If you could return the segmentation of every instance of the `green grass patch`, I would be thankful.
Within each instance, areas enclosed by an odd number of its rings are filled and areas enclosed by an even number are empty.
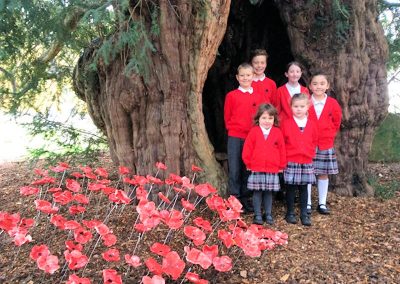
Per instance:
[[[375,196],[382,199],[386,200],[395,197],[396,193],[396,192],[400,191],[400,182],[397,180],[393,180],[386,182],[381,182],[378,177],[372,175],[368,178],[368,182],[375,190]]]
[[[369,161],[374,162],[400,162],[400,114],[389,113],[386,118],[378,129],[376,133],[373,141],[371,150],[369,156]]]

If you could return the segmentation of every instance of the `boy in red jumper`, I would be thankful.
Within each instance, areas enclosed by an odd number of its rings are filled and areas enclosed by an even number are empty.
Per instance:
[[[254,69],[254,75],[252,85],[253,88],[258,90],[265,95],[265,99],[266,103],[270,103],[274,104],[276,100],[276,93],[277,87],[275,82],[271,78],[266,77],[265,72],[267,66],[268,54],[265,49],[255,49],[251,55],[251,64]]]
[[[252,212],[251,203],[249,199],[250,193],[247,189],[247,180],[248,174],[242,159],[242,152],[245,139],[252,126],[252,119],[261,103],[265,103],[265,96],[253,89],[251,85],[252,83],[254,70],[250,64],[244,63],[238,66],[236,78],[239,83],[239,87],[226,95],[224,107],[224,116],[225,126],[228,132],[228,142],[227,146],[228,158],[228,183],[230,194],[238,198],[242,203],[245,211]]]
[[[334,141],[340,127],[342,115],[341,107],[335,99],[327,96],[326,92],[329,88],[329,83],[325,74],[317,73],[312,76],[309,88],[311,89],[312,95],[311,99],[312,103],[309,113],[309,118],[317,123],[318,131],[318,146],[314,163],[315,172],[318,179],[317,183],[319,200],[318,207],[317,209],[320,214],[331,214],[326,204],[329,183],[328,174],[338,174],[338,168],[336,156],[334,148]],[[309,190],[308,197],[308,208],[311,212],[311,190]]]
[[[277,110],[270,104],[261,104],[254,119],[255,126],[250,131],[245,141],[242,156],[244,163],[251,173],[248,179],[247,188],[253,192],[254,224],[263,224],[263,220],[261,210],[261,203],[263,203],[265,212],[265,219],[267,223],[271,225],[274,223],[272,213],[273,192],[279,191],[280,187],[278,173],[282,171],[286,166],[286,153],[285,146],[281,130],[277,128],[278,122],[278,117]]]
[[[297,223],[294,209],[295,191],[299,189],[300,195],[301,223],[305,226],[311,226],[311,221],[310,217],[307,213],[307,184],[315,184],[315,176],[313,166],[313,159],[315,155],[315,151],[317,144],[318,137],[316,124],[306,116],[309,106],[308,94],[299,93],[292,96],[291,103],[291,107],[293,115],[283,121],[281,128],[284,138],[286,150],[287,163],[287,167],[284,171],[284,178],[286,186],[286,198],[287,206],[286,221],[293,224]]]

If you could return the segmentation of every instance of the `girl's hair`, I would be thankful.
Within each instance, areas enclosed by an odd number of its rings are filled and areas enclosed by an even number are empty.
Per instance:
[[[294,65],[299,67],[303,72],[304,68],[302,64],[296,61],[292,61],[290,62],[286,65],[286,72],[288,72],[290,67]]]
[[[239,71],[242,69],[252,69],[250,70],[254,71],[254,69],[252,65],[248,63],[243,63],[239,65],[237,69],[237,74],[239,74]]]
[[[264,114],[262,113],[267,112],[269,115],[274,117],[274,126],[279,126],[278,112],[276,108],[271,104],[261,104],[259,107],[257,112],[253,119],[254,125],[259,125],[259,118]]]
[[[296,95],[295,93],[291,99],[290,105],[292,106],[295,101],[304,100],[306,100],[309,105],[309,96],[307,94],[301,93],[296,93]]]
[[[311,84],[312,79],[317,76],[321,76],[325,77],[325,78],[327,81],[329,85],[329,80],[327,75],[323,71],[317,70],[319,71],[315,71],[311,76],[310,81]]]
[[[252,61],[254,57],[259,56],[265,56],[267,60],[269,55],[265,49],[256,49],[251,52],[250,61]]]

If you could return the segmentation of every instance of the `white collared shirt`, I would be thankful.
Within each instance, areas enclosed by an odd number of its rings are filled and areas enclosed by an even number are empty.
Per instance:
[[[271,128],[267,129],[261,126],[259,127],[261,128],[263,135],[266,140],[271,130]]]
[[[325,93],[325,96],[323,100],[319,101],[317,101],[313,95],[311,97],[314,108],[318,119],[319,119],[322,112],[327,99],[327,95]]]
[[[246,92],[250,93],[251,95],[253,93],[253,89],[251,86],[249,89],[245,89],[240,86],[237,88],[241,91],[245,93]]]
[[[290,97],[293,97],[294,94],[296,94],[300,93],[301,89],[300,84],[296,84],[298,85],[295,87],[291,85],[288,83],[286,83],[286,89],[289,91]]]
[[[307,115],[305,118],[301,119],[299,119],[294,116],[293,117],[295,121],[298,126],[299,127],[304,128],[306,126],[308,118],[307,119]]]
[[[253,78],[254,83],[255,82],[262,81],[266,78],[265,74],[263,74],[262,77],[258,78]]]

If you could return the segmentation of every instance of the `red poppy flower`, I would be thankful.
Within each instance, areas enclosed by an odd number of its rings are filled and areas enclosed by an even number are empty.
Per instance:
[[[144,226],[151,229],[156,227],[161,221],[161,219],[158,215],[154,215],[150,217],[146,217],[142,218],[142,216],[140,216],[141,222],[142,220]]]
[[[173,187],[173,190],[177,193],[186,193],[186,190],[181,188],[175,187]]]
[[[163,183],[163,181],[158,178],[148,175],[146,175],[146,179],[151,183],[159,185],[162,185]]]
[[[238,212],[242,212],[242,205],[240,201],[234,196],[231,195],[227,200],[227,204],[225,204],[233,210]]]
[[[141,186],[143,186],[147,184],[148,182],[147,178],[143,176],[138,175],[134,175],[135,184]]]
[[[79,166],[80,169],[86,174],[87,173],[91,173],[92,171],[92,169],[88,166]]]
[[[165,203],[170,204],[171,204],[171,201],[161,192],[158,193],[159,198],[165,202]]]
[[[225,222],[239,219],[240,217],[240,212],[237,211],[232,209],[227,209],[229,210],[222,210],[218,211],[219,215],[221,220]]]
[[[110,247],[114,245],[117,241],[117,237],[114,234],[110,233],[109,234],[103,235],[102,236],[103,243],[106,247]]]
[[[193,226],[185,226],[184,229],[184,233],[187,237],[191,239],[196,246],[203,244],[205,239],[206,239],[206,236],[204,232],[198,228]]]
[[[117,189],[113,187],[106,187],[108,186],[105,187],[101,189],[103,193],[107,195],[107,196],[115,192]]]
[[[179,278],[183,271],[185,267],[185,263],[179,256],[177,252],[173,251],[171,251],[166,254],[162,261],[162,271],[167,274],[171,276],[173,280],[177,280]]]
[[[181,201],[182,206],[188,211],[190,212],[191,211],[195,210],[195,208],[194,204],[191,203],[184,198],[182,198]]]
[[[198,217],[193,220],[193,221],[195,225],[207,231],[212,231],[212,227],[209,221],[206,220],[201,217]]]
[[[93,173],[85,173],[85,177],[89,178],[87,179],[96,180],[97,178],[97,176]]]
[[[76,215],[82,213],[86,211],[86,208],[82,206],[76,205],[74,205],[69,207],[69,210],[68,210],[71,215]]]
[[[81,278],[76,275],[77,274],[74,274],[70,275],[66,283],[67,284],[91,284],[91,282],[89,278]]]
[[[203,171],[203,169],[195,165],[192,165],[191,168],[192,171],[195,172],[199,172]]]
[[[222,241],[227,248],[229,248],[235,244],[235,242],[233,238],[231,233],[230,233],[225,230],[221,229],[222,230],[218,230],[218,234],[217,234],[219,239],[222,240]]]
[[[213,265],[217,271],[224,272],[230,271],[232,268],[232,260],[230,257],[226,256],[222,256],[220,257],[215,257],[213,260]]]
[[[52,204],[49,202],[45,200],[40,200],[38,199],[34,201],[35,205],[36,205],[36,209],[45,213],[50,214],[56,213],[59,209],[58,207],[52,207]]]
[[[168,245],[162,244],[158,242],[155,242],[150,248],[150,250],[154,253],[162,256],[166,256],[171,250],[171,249]]]
[[[94,170],[96,171],[94,171],[97,175],[102,177],[104,178],[108,178],[108,174],[109,175],[106,169],[105,169],[101,167],[98,168]]]
[[[207,197],[210,194],[216,193],[217,191],[214,187],[207,183],[203,183],[205,184],[200,184],[194,187],[195,192],[199,195],[203,197]]]
[[[167,166],[161,162],[157,162],[156,164],[156,168],[160,170],[166,170],[167,168]]]
[[[109,262],[116,262],[120,260],[119,250],[117,249],[110,249],[102,253],[102,258]]]
[[[72,172],[70,175],[76,178],[82,178],[85,176],[81,174],[82,173],[76,172]]]
[[[120,166],[119,165],[118,171],[119,169],[119,174],[121,175],[125,175],[130,173],[130,169],[128,167]]]
[[[182,182],[182,177],[179,176],[175,174],[171,173],[169,174],[169,178],[175,182],[176,183],[181,184]]]
[[[50,167],[51,170],[58,173],[60,172],[64,172],[65,171],[70,167],[67,163],[63,162],[59,162],[57,166],[53,167]]]
[[[36,245],[32,247],[30,254],[30,258],[34,259],[32,260],[37,260],[38,258],[42,256],[46,256],[50,255],[50,252],[47,246],[43,244],[41,245]]]
[[[48,170],[44,170],[36,168],[35,167],[34,172],[35,174],[41,176],[48,176]]]
[[[78,251],[82,251],[83,249],[83,248],[82,244],[78,243],[75,243],[75,242],[71,240],[66,240],[68,241],[65,241],[66,248],[70,251],[76,250]]]
[[[39,269],[43,270],[48,273],[52,274],[59,269],[58,258],[57,256],[53,255],[48,255],[46,256],[42,256],[37,259],[37,264]]]
[[[242,219],[238,219],[240,220],[237,220],[237,226],[241,228],[247,229],[248,227],[248,226]]]
[[[132,201],[131,200],[125,192],[126,191],[121,190],[117,190],[108,195],[109,201],[110,200],[118,204],[128,204]]]
[[[46,176],[46,177],[41,178],[43,179],[36,180],[31,183],[31,185],[42,185],[55,183],[56,179],[55,178]]]
[[[142,264],[139,257],[135,255],[130,256],[129,254],[125,254],[124,258],[125,258],[126,263],[136,268],[137,267],[138,267]]]
[[[201,279],[197,273],[187,272],[185,276],[185,278],[189,280],[191,282],[197,284],[208,284],[209,282],[207,280],[203,279]]]
[[[188,178],[184,176],[184,177],[181,178],[182,187],[185,187],[189,189],[194,189],[195,185],[190,182],[192,181]]]
[[[29,235],[27,235],[27,232],[16,232],[13,236],[13,240],[15,245],[18,246],[20,246],[26,243],[28,243],[32,241],[32,237]]]
[[[62,191],[62,188],[58,187],[52,187],[50,188],[46,191],[53,193]]]
[[[179,228],[183,225],[184,221],[183,219],[183,215],[181,211],[176,211],[178,210],[173,209],[163,220],[168,227],[175,230]]]
[[[153,277],[145,276],[142,277],[142,283],[145,284],[165,284],[165,279],[162,277],[158,275],[154,275]]]
[[[148,193],[143,187],[139,186],[136,190],[136,198],[141,201],[141,200],[145,200],[147,199],[147,195]]]
[[[261,251],[264,250],[272,250],[276,245],[274,241],[265,239],[261,239],[259,242],[259,246],[258,246]]]
[[[107,234],[111,233],[111,231],[108,226],[103,223],[100,222],[99,224],[95,225],[95,227],[94,227],[97,233],[102,236]]]
[[[136,206],[136,210],[139,214],[141,217],[146,218],[150,217],[154,215],[158,215],[157,212],[156,207],[154,202],[145,200],[140,200],[139,204]]]
[[[99,191],[107,186],[104,185],[99,183],[88,183],[88,189],[92,191]]]
[[[212,260],[216,257],[218,256],[218,247],[217,245],[207,246],[209,245],[204,245],[202,249],[203,254],[204,253]]]
[[[73,200],[73,196],[71,192],[66,190],[65,191],[61,191],[53,193],[53,201],[62,205],[66,205],[67,204]]]
[[[79,184],[76,180],[70,179],[66,179],[66,188],[70,190],[71,191],[76,193],[80,191],[81,188],[80,183]]]
[[[186,260],[191,263],[195,264],[199,264],[203,269],[207,269],[212,263],[212,261],[206,254],[199,250],[195,248],[189,248],[187,245],[186,247],[185,245],[184,250],[186,254]]]
[[[83,254],[82,253],[80,250],[73,250],[71,251],[67,250],[65,251],[64,252],[64,256],[68,264],[68,268],[72,270],[76,270],[81,268],[85,266],[88,262],[89,261],[87,256]]]
[[[223,198],[217,195],[213,195],[213,196],[207,198],[206,201],[207,204],[210,209],[214,211],[218,211],[226,209],[226,206]]]
[[[91,240],[92,238],[92,234],[91,232],[86,230],[82,228],[78,228],[74,230],[74,237],[75,241],[79,243],[84,244]]]
[[[110,269],[107,269],[103,270],[103,282],[109,284],[122,284],[122,277],[119,275],[118,274],[116,270]]]
[[[258,257],[261,255],[261,251],[259,247],[259,241],[260,241],[255,234],[248,230],[249,231],[245,231],[238,233],[235,237],[235,241],[240,248],[242,248],[243,252],[248,256],[253,257]]]
[[[101,224],[103,223],[99,220],[82,220],[82,222],[87,228],[92,229]]]
[[[161,275],[162,273],[162,267],[154,258],[150,257],[145,262],[145,264],[150,271],[152,273],[157,275]]]
[[[20,216],[18,213],[12,214],[10,214],[6,212],[0,212],[0,229],[2,229],[6,231],[7,232],[13,229],[14,228],[16,228],[20,220]]]
[[[50,222],[54,225],[60,229],[65,229],[65,223],[67,220],[62,216],[57,214],[53,214],[50,219]]]
[[[82,204],[89,204],[89,199],[86,195],[82,194],[78,194],[80,193],[73,195],[73,200],[74,200],[79,203]]]
[[[146,232],[151,230],[152,228],[147,227],[142,223],[138,223],[134,225],[134,229],[139,232],[142,233]]]
[[[39,190],[39,188],[37,188],[29,186],[24,186],[20,188],[20,194],[23,195],[27,196],[31,195],[35,195],[38,194]]]
[[[29,229],[35,224],[35,220],[31,218],[22,218],[19,224],[19,228],[22,229],[28,230]]]

